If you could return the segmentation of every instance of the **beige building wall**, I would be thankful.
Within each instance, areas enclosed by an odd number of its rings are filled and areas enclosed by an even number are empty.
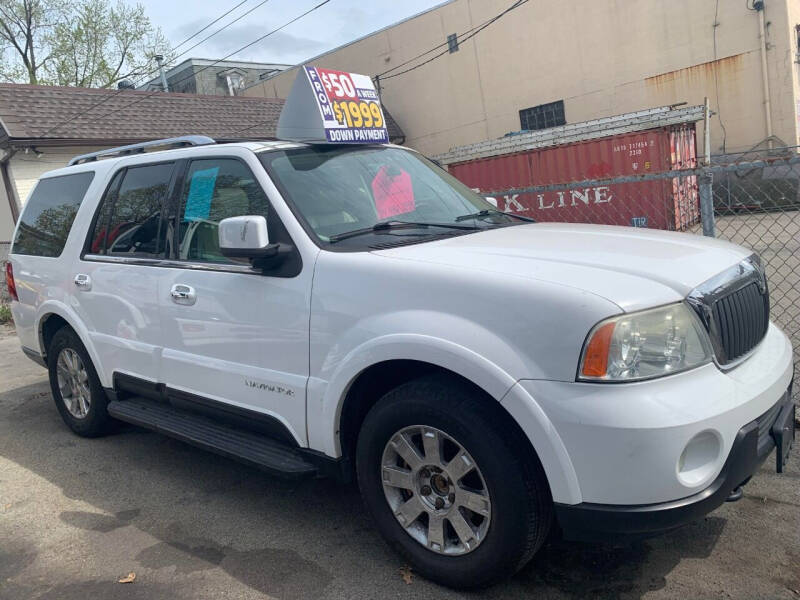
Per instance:
[[[520,129],[519,110],[563,99],[568,123],[677,103],[701,104],[707,95],[716,114],[711,123],[712,151],[744,151],[763,142],[767,135],[762,78],[758,14],[742,0],[567,0],[544,2],[531,0],[460,45],[460,50],[407,73],[390,78],[407,67],[381,77],[382,99],[407,135],[407,144],[429,154],[438,154],[456,146],[501,136]],[[444,5],[309,61],[315,65],[373,75],[379,74],[439,44],[444,44],[448,34],[469,31],[511,6],[511,0],[454,0]],[[773,134],[788,145],[798,145],[798,73],[795,25],[800,23],[800,0],[765,0],[766,39]],[[244,95],[286,98],[297,71],[296,67],[247,89]]]
[[[106,147],[84,147],[80,146],[64,147],[42,147],[37,148],[43,153],[39,157],[32,151],[27,152],[19,151],[9,160],[8,170],[19,206],[24,207],[29,195],[39,178],[46,172],[67,166],[70,159],[77,155],[98,151]],[[0,186],[0,231],[0,245],[11,240],[15,225],[12,217],[9,203],[6,197],[4,186]]]
[[[23,208],[30,193],[40,176],[49,171],[65,167],[72,158],[78,155],[94,152],[102,149],[105,147],[84,147],[74,146],[72,147],[41,147],[37,148],[43,153],[38,157],[32,150],[26,154],[24,151],[17,152],[10,160],[9,169],[12,181],[20,204]]]

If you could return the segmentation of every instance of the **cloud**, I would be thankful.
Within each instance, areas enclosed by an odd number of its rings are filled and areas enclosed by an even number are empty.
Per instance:
[[[308,15],[308,16],[230,58],[262,62],[297,63],[351,41],[441,2],[441,0],[405,0],[401,3],[366,2],[359,0],[340,0]],[[271,3],[272,10],[267,13],[253,12],[190,51],[185,56],[219,59],[240,47],[278,27],[301,12],[300,4],[306,9],[314,5],[314,0],[285,0],[279,3]],[[173,25],[170,29],[170,38],[174,45],[179,43],[208,24],[219,9],[217,0],[194,0],[199,17],[188,20],[182,10],[176,8],[180,3],[165,3],[161,0],[140,0],[164,21],[168,18]],[[179,48],[177,52],[183,52],[216,30],[232,16],[211,27]],[[292,30],[301,32],[295,35]]]
[[[283,31],[276,31],[261,41],[234,55],[231,59],[251,60],[261,62],[294,63],[319,53],[331,46],[321,40],[317,40]],[[189,52],[187,55],[208,58],[220,58],[273,30],[276,26],[265,23],[248,23],[236,24],[227,28]],[[200,28],[197,21],[182,25],[176,32],[175,39],[181,40]],[[203,38],[204,33],[179,48],[179,52],[185,51]]]

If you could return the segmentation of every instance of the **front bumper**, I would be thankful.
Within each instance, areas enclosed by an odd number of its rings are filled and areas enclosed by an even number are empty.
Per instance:
[[[555,508],[557,520],[566,539],[585,541],[600,541],[638,538],[645,537],[673,529],[701,518],[718,507],[730,497],[735,490],[746,483],[776,446],[773,430],[774,425],[782,415],[789,414],[794,420],[794,405],[789,391],[774,407],[738,431],[729,454],[718,476],[708,487],[691,496],[668,502],[639,505],[613,505],[589,503],[570,505],[556,503]]]
[[[789,387],[793,373],[793,354],[791,344],[783,332],[771,324],[765,337],[750,357],[731,371],[724,372],[711,364],[671,376],[640,382],[620,384],[588,383],[541,380],[521,380],[502,400],[503,405],[520,425],[538,454],[549,482],[553,500],[561,504],[645,505],[669,502],[693,496],[708,488],[720,474],[741,428],[773,408]]]

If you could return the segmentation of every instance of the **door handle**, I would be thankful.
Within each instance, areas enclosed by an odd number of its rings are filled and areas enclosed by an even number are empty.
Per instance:
[[[74,283],[76,287],[83,291],[87,291],[91,290],[91,279],[89,275],[85,274],[77,274],[74,279]]]
[[[176,284],[171,287],[170,294],[172,299],[176,304],[185,305],[193,305],[196,301],[196,293],[193,287],[182,284]]]

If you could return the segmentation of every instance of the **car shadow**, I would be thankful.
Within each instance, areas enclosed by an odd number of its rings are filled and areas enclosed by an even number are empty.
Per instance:
[[[704,558],[710,555],[725,526],[725,519],[709,516],[702,520],[664,535],[645,540],[616,545],[571,543],[563,541],[554,541],[543,547],[530,563],[511,581],[511,585],[529,589],[546,588],[558,590],[565,598],[641,598],[645,593],[665,588],[666,577],[680,561],[686,558]]]
[[[356,487],[323,480],[290,483],[270,477],[257,470],[133,426],[121,425],[116,433],[100,439],[81,439],[67,430],[54,407],[45,381],[0,393],[0,455],[60,488],[65,496],[90,505],[92,510],[61,511],[59,518],[64,525],[99,536],[121,535],[123,529],[132,526],[156,540],[131,556],[146,569],[172,568],[176,574],[189,574],[217,568],[252,589],[279,598],[361,597],[374,598],[406,592],[399,571],[404,562],[385,546],[365,514]],[[533,596],[547,598],[636,598],[666,585],[666,577],[683,558],[708,557],[725,525],[724,519],[713,517],[661,537],[624,546],[586,545],[556,541],[547,544],[523,570],[507,582],[467,596],[494,598]],[[23,572],[36,552],[36,539],[14,539],[18,552],[0,554],[0,576]],[[92,595],[96,581],[64,583],[63,589],[50,590],[51,597],[76,598]],[[463,597],[463,595],[415,578],[414,596]],[[385,595],[387,582],[398,588]]]

